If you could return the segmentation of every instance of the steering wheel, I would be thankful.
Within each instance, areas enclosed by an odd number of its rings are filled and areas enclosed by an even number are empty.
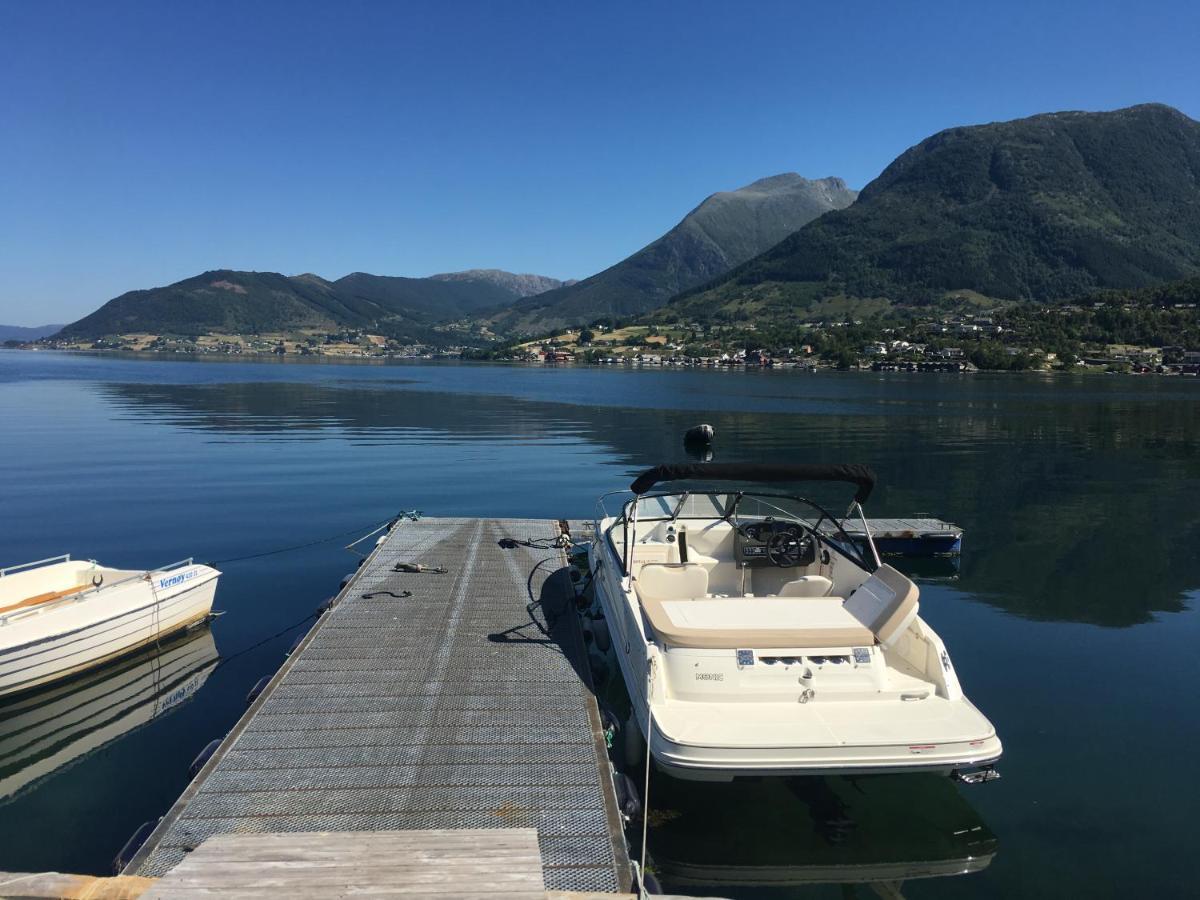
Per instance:
[[[806,551],[808,539],[801,532],[789,529],[781,531],[775,531],[768,540],[766,551],[767,557],[772,565],[782,568],[791,568],[799,564]]]

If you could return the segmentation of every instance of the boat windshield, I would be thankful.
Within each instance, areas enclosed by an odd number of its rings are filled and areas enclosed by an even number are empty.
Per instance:
[[[726,519],[736,526],[767,519],[798,522],[819,535],[833,547],[870,570],[875,567],[869,563],[862,545],[848,535],[841,520],[814,501],[797,495],[750,492],[682,492],[647,494],[631,499],[624,507],[622,520],[631,518],[636,504],[636,517],[639,524],[660,521]]]

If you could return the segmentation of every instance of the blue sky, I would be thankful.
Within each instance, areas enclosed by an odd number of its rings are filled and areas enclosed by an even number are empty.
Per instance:
[[[708,194],[785,170],[813,177],[838,175],[860,188],[903,150],[939,129],[1063,109],[1108,109],[1159,100],[1200,119],[1200,4],[1193,2],[888,3],[520,2],[63,3],[0,1],[0,323],[27,324],[72,320],[125,290],[164,284],[216,267],[342,275],[356,270],[413,276],[480,266],[577,278],[604,268],[661,234]]]

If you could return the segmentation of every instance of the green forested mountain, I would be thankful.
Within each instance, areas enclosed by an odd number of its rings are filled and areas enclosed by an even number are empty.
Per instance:
[[[68,338],[95,338],[105,335],[140,332],[187,335],[210,333],[266,333],[308,328],[335,329],[341,327],[378,328],[389,334],[427,340],[429,326],[521,299],[540,276],[518,276],[498,272],[462,273],[426,278],[387,277],[357,272],[332,282],[315,275],[286,276],[276,273],[215,270],[163,287],[129,292],[107,302],[95,312],[64,328],[60,334]]]
[[[1008,122],[949,129],[929,138],[899,156],[847,209],[827,214],[720,279],[676,299],[670,312],[695,317],[803,311],[815,304],[849,298],[920,304],[959,290],[1001,299],[1045,301],[1073,297],[1098,288],[1135,288],[1200,272],[1200,124],[1168,106],[1142,105],[1107,113],[1061,112]]]
[[[822,214],[848,206],[857,195],[839,178],[812,180],[790,173],[762,179],[738,190],[713,194],[662,237],[615,265],[582,281],[527,298],[492,318],[495,329],[512,333],[537,333],[565,325],[589,322],[604,316],[622,317],[643,313],[665,304],[675,294],[708,280],[753,257]]]

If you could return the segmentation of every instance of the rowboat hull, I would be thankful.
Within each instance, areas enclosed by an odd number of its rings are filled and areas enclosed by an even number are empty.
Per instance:
[[[103,585],[81,593],[0,617],[0,697],[34,689],[108,662],[152,644],[209,618],[220,572],[207,566],[193,564],[165,571],[156,571],[120,580],[110,586]]]

